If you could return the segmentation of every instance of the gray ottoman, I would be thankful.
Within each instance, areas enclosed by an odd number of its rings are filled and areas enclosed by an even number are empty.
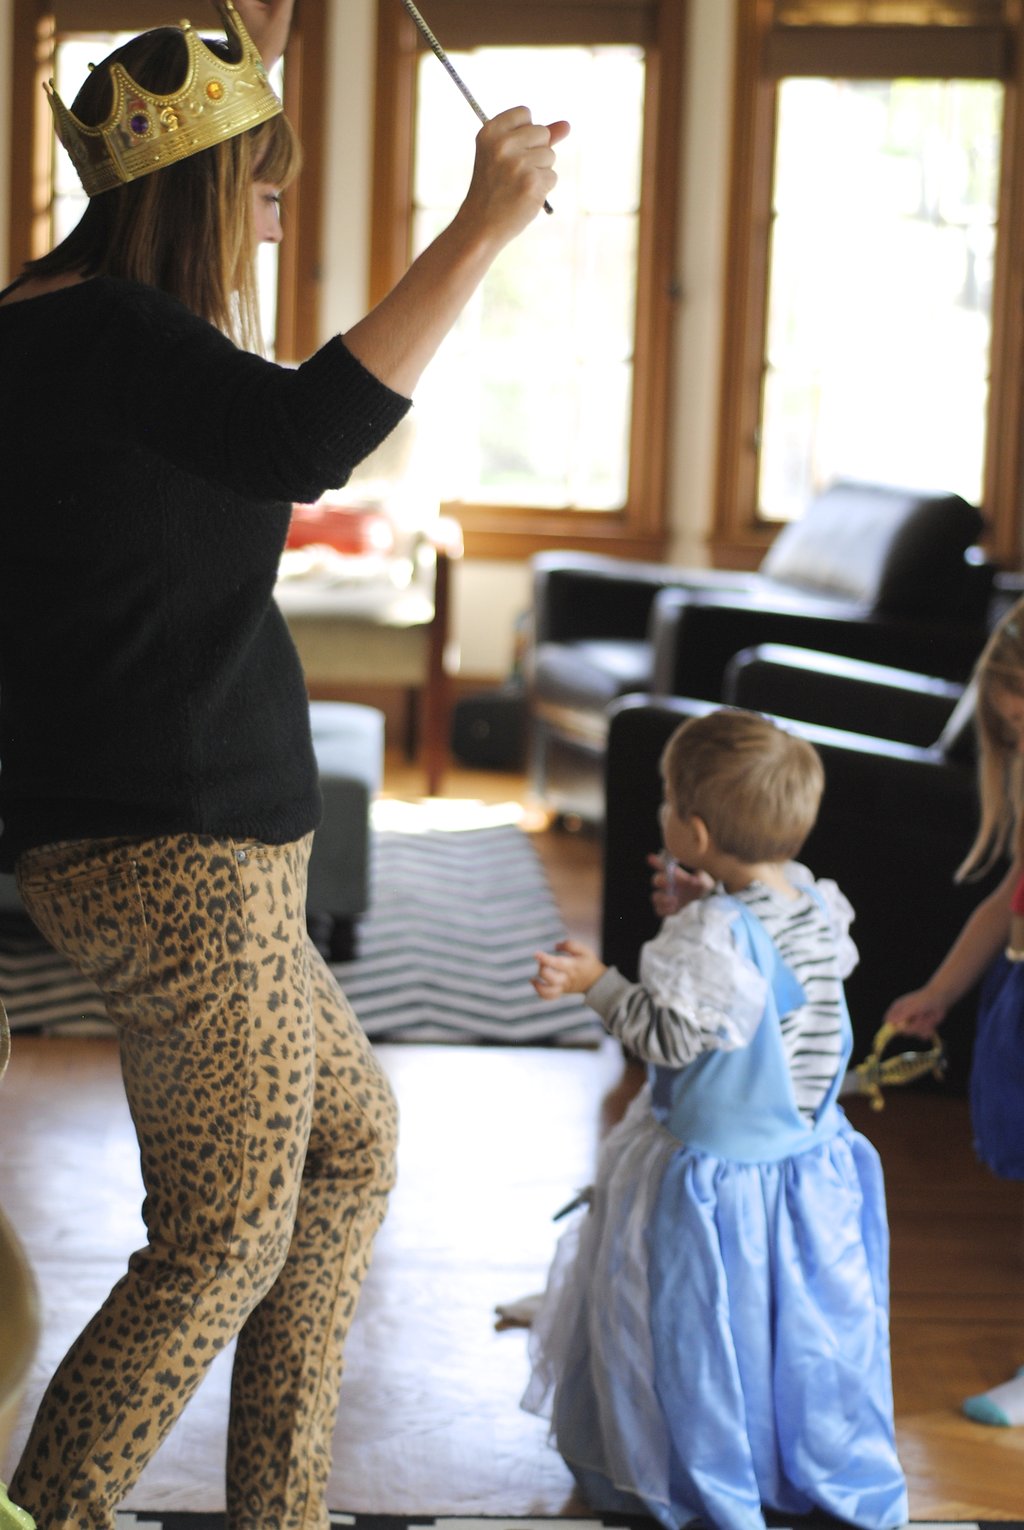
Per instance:
[[[382,786],[384,751],[384,715],[375,708],[357,704],[314,700],[310,705],[313,742],[319,768],[323,805],[322,822],[314,838],[309,870],[307,914],[311,934],[322,951],[334,961],[348,960],[354,953],[355,922],[369,904],[370,805]]]
[[[320,949],[333,960],[348,960],[354,953],[355,923],[369,903],[370,806],[383,781],[384,717],[379,710],[363,705],[314,700],[310,705],[313,741],[319,769],[323,799],[323,818],[315,837],[310,863],[307,905],[309,928]],[[14,877],[0,873],[0,912],[22,909]]]

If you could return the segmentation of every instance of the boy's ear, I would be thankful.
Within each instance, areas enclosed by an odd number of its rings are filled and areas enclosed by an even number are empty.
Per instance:
[[[706,851],[712,840],[705,820],[697,814],[690,814],[689,825],[697,844],[698,851],[702,856]]]

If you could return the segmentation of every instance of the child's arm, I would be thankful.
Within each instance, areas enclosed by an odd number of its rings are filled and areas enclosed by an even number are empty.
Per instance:
[[[895,1000],[886,1013],[885,1020],[898,1030],[927,1037],[934,1033],[954,1003],[973,986],[999,951],[1006,945],[1010,929],[1011,900],[1024,868],[1020,860],[1015,860],[1003,881],[971,914],[945,958],[924,986]]]
[[[742,1015],[728,1016],[712,1009],[695,1006],[691,1013],[675,1006],[658,1004],[654,997],[642,984],[629,982],[614,968],[609,968],[586,994],[587,1003],[598,1013],[606,1030],[637,1058],[661,1066],[683,1068],[704,1053],[712,1050],[731,1051],[749,1043],[763,1014],[764,995]]]
[[[558,942],[554,953],[535,953],[539,972],[532,985],[542,998],[552,999],[567,993],[583,993],[588,1005],[598,1014],[606,1030],[634,1056],[662,1066],[683,1067],[708,1050],[732,1050],[749,1042],[763,1013],[765,985],[747,991],[745,1004],[737,1004],[735,1015],[727,1015],[713,1006],[694,1003],[692,1014],[677,1006],[660,1005],[644,985],[630,982],[615,968],[604,965],[589,948],[573,941]]]
[[[557,942],[554,953],[535,953],[539,971],[531,984],[543,999],[553,999],[565,994],[583,994],[608,970],[592,950],[581,943],[571,940]]]

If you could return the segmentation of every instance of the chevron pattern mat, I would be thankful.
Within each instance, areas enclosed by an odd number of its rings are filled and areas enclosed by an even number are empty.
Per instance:
[[[634,1516],[551,1517],[411,1515],[404,1516],[333,1512],[330,1517],[331,1530],[655,1530],[655,1521]],[[116,1530],[224,1530],[224,1515],[215,1513],[140,1512],[117,1514]],[[910,1521],[911,1530],[1024,1530],[1024,1521],[919,1521]],[[839,1530],[840,1522],[817,1516],[795,1521],[800,1530]],[[775,1530],[787,1530],[791,1523],[785,1517],[768,1515],[766,1523]]]
[[[0,998],[7,1012],[11,1031],[28,1030],[52,1034],[111,1035],[112,1031],[97,989],[44,941],[22,912],[0,912]]]
[[[372,906],[360,924],[357,960],[334,968],[363,1025],[373,1040],[515,1045],[597,1045],[602,1035],[600,1025],[578,996],[544,1003],[532,991],[533,952],[558,940],[565,933],[542,866],[527,834],[515,824],[515,805],[491,808],[454,801],[418,804],[384,801],[374,806]],[[0,992],[12,1029],[79,1035],[112,1033],[96,989],[40,938],[22,914],[0,915]]]
[[[537,968],[532,954],[563,937],[564,928],[540,862],[527,834],[511,822],[467,828],[432,826],[429,817],[410,833],[408,820],[390,818],[395,827],[378,830],[374,838],[371,909],[360,924],[357,960],[333,967],[369,1036],[376,1040],[518,1045],[595,1045],[603,1035],[599,1024],[577,995],[548,1003],[536,997],[529,980]]]

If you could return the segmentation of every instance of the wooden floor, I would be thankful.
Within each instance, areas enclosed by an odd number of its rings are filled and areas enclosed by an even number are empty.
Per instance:
[[[612,1043],[597,1051],[381,1046],[402,1110],[400,1177],[352,1334],[336,1437],[331,1507],[356,1511],[562,1516],[579,1511],[566,1470],[546,1443],[544,1426],[517,1407],[527,1375],[527,1334],[495,1326],[493,1305],[539,1287],[558,1234],[550,1215],[589,1179],[597,1143],[639,1081]],[[961,1397],[1005,1379],[1024,1359],[1024,1187],[999,1182],[974,1163],[964,1102],[905,1091],[876,1116],[854,1101],[849,1114],[879,1148],[885,1165],[892,1223],[893,1347],[898,1436],[915,1519],[1024,1517],[1024,1431],[975,1426],[958,1413]],[[63,1349],[115,1279],[141,1234],[137,1159],[111,1042],[17,1037],[0,1104],[0,1204],[21,1235],[41,1288],[45,1326],[38,1360],[2,1476],[8,1476],[34,1402]],[[218,1509],[224,1504],[221,1480],[229,1359],[222,1358],[128,1501],[131,1508]],[[540,831],[534,837],[571,932],[594,938],[599,896],[599,849],[595,839]],[[459,774],[448,793],[504,801],[523,791],[517,778]],[[390,763],[387,787],[398,795],[416,791],[416,780]]]

